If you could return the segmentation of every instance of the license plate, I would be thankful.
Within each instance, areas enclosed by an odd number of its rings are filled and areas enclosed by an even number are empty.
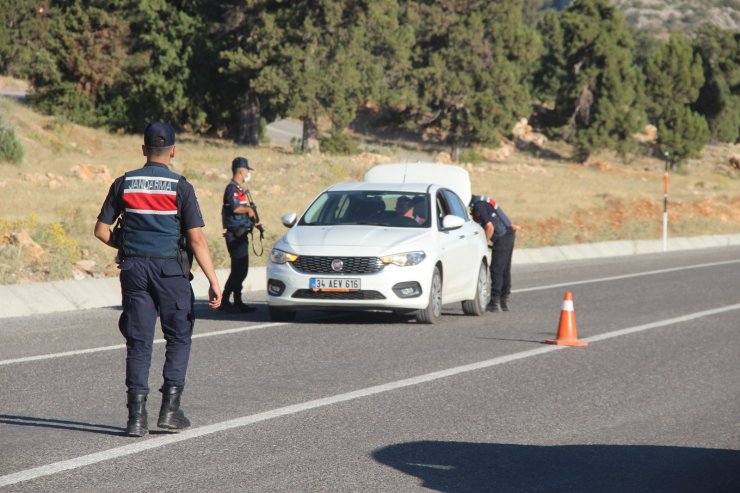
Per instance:
[[[357,291],[361,289],[361,283],[359,278],[310,278],[309,286],[312,291],[325,291],[344,292]]]

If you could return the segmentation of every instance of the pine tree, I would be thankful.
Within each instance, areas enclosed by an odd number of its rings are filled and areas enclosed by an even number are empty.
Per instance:
[[[534,33],[522,23],[522,1],[485,1],[464,3],[449,0],[409,3],[409,19],[416,29],[416,42],[413,59],[419,101],[417,109],[422,125],[436,129],[451,147],[453,159],[457,160],[463,148],[474,142],[496,143],[500,134],[507,134],[517,119],[530,114],[530,98],[527,77],[539,53]]]
[[[115,1],[85,2],[73,0],[68,2],[61,2],[50,10],[47,30],[42,48],[35,52],[29,71],[31,83],[36,90],[30,101],[39,109],[50,114],[59,115],[81,124],[96,125],[100,123],[97,107],[100,94],[113,85],[115,78],[121,71],[121,62],[126,53],[125,44],[127,25],[120,14],[120,3]]]
[[[336,9],[331,5],[315,5],[310,1],[282,2],[251,0],[233,8],[238,20],[231,28],[236,36],[235,48],[222,50],[221,56],[226,62],[225,73],[239,78],[244,81],[242,106],[249,106],[259,99],[270,100],[277,114],[300,118],[304,126],[301,149],[316,148],[318,141],[318,119],[322,111],[318,97],[323,69],[319,61],[326,60],[328,31],[322,33],[323,28],[329,26],[323,21],[325,13],[330,20]],[[323,7],[328,7],[328,12],[324,11]]]
[[[302,150],[316,150],[318,146],[318,122],[321,117],[328,117],[335,131],[341,131],[354,119],[358,106],[369,99],[387,96],[386,85],[403,79],[403,72],[386,71],[390,60],[395,60],[408,36],[398,22],[398,8],[396,0],[366,1],[362,0],[273,2],[254,0],[233,9],[243,14],[232,30],[241,33],[235,47],[224,49],[221,55],[227,63],[225,72],[242,78],[245,82],[242,92],[269,103],[274,114],[299,118],[303,123]],[[402,47],[395,49],[393,43],[400,39]]]
[[[696,157],[709,138],[708,128],[705,118],[689,109],[695,102],[704,83],[704,77],[701,59],[694,51],[690,41],[686,36],[674,34],[668,41],[650,54],[645,67],[646,85],[646,102],[649,119],[658,127],[658,150],[662,156],[667,151],[674,162],[679,162],[688,157]]]
[[[48,13],[35,2],[28,0],[3,0],[3,7],[0,11],[0,74],[24,78],[28,75],[28,70],[34,51],[41,49],[46,41],[46,35],[48,27]]]
[[[706,121],[702,115],[694,112],[687,106],[673,104],[664,112],[658,123],[658,149],[661,153],[668,152],[672,163],[679,163],[688,158],[697,157],[710,137],[709,129]]]
[[[560,14],[550,9],[543,17],[538,26],[539,34],[545,42],[543,55],[539,61],[539,67],[535,74],[533,83],[534,95],[541,101],[545,103],[552,103],[559,91],[561,82],[566,78],[566,49],[563,30],[560,21]]]
[[[566,62],[564,77],[559,83],[555,103],[555,119],[563,128],[563,137],[576,145],[576,157],[585,161],[592,152],[599,149],[609,148],[625,153],[633,147],[632,135],[637,131],[644,120],[644,111],[640,105],[642,89],[640,74],[634,66],[632,56],[632,40],[623,15],[606,0],[576,0],[561,13]]]
[[[695,107],[708,120],[712,138],[722,142],[734,143],[740,141],[740,33],[724,30],[710,26],[706,26],[698,30],[695,42],[695,46],[701,55],[704,66],[705,83],[701,90],[700,95]]]
[[[123,69],[117,78],[115,86],[105,95],[109,105],[106,109],[107,125],[115,127],[121,127],[131,131],[142,131],[149,122],[159,120],[171,122],[177,126],[195,126],[202,121],[202,116],[193,114],[188,95],[188,85],[191,75],[189,67],[193,51],[192,42],[197,26],[193,16],[164,0],[131,0],[127,13],[130,27],[130,42],[127,57],[119,62]]]

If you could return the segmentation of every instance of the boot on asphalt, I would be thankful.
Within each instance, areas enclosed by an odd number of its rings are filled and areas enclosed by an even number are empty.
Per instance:
[[[169,386],[163,386],[160,390],[162,393],[162,402],[158,422],[158,427],[174,431],[179,431],[190,427],[191,423],[180,408],[180,399],[183,391],[183,387]]]
[[[128,436],[137,437],[145,436],[148,432],[147,413],[146,408],[147,394],[136,394],[128,392],[127,397],[128,419],[126,432]]]
[[[510,311],[509,310],[509,306],[508,304],[509,300],[509,297],[510,296],[506,295],[501,297],[500,304],[502,310],[506,312]]]
[[[235,300],[233,304],[235,311],[242,313],[251,313],[256,311],[257,309],[256,307],[245,304],[242,300],[240,295],[235,294]]]
[[[486,310],[489,312],[498,312],[502,311],[501,302],[501,298],[497,296],[492,296],[488,305],[487,306]]]

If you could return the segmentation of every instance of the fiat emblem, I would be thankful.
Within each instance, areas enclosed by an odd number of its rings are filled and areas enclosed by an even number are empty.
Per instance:
[[[340,259],[333,259],[331,263],[331,267],[333,271],[338,272],[342,271],[343,267],[343,261]]]

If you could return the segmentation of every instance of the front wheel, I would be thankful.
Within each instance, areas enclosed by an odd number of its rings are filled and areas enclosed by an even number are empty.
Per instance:
[[[437,322],[441,316],[442,306],[442,277],[438,267],[435,266],[429,292],[429,300],[426,308],[418,310],[415,317],[418,323],[433,324]]]
[[[466,315],[481,316],[485,311],[490,298],[490,288],[489,271],[484,261],[481,263],[476,283],[476,290],[475,297],[470,300],[466,300],[462,302],[462,307],[463,311]]]

